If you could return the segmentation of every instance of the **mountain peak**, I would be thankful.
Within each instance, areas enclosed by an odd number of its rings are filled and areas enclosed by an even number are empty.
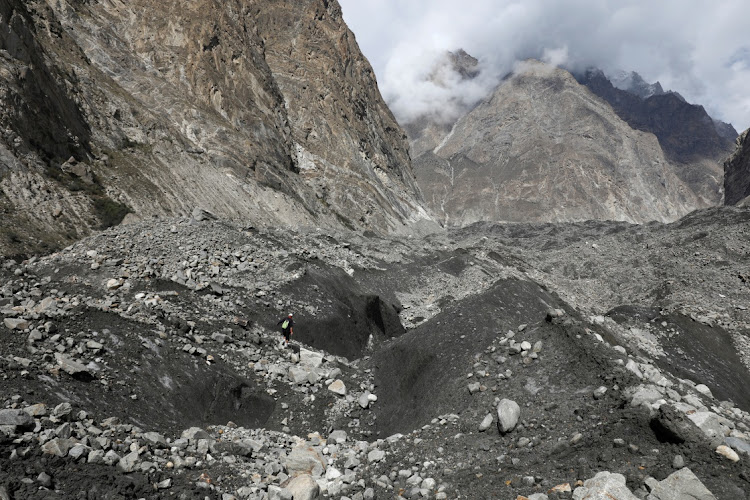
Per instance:
[[[712,119],[702,106],[688,103],[678,92],[665,91],[658,82],[649,85],[637,72],[620,72],[609,78],[601,69],[589,69],[582,75],[578,75],[578,81],[587,87],[596,95],[609,103],[617,114],[633,128],[654,134],[658,138],[662,148],[670,160],[685,165],[708,160],[713,166],[731,152],[734,139],[737,134],[732,127]],[[700,177],[709,185],[715,185],[716,181],[704,176],[705,169],[700,167],[695,171],[686,175],[694,180]],[[704,195],[714,199],[718,192],[710,195],[706,191]],[[708,177],[715,177],[714,172]]]
[[[628,72],[624,71],[618,71],[609,78],[615,88],[626,91],[639,97],[645,99],[655,95],[661,95],[665,93],[659,81],[651,84],[646,82],[639,73],[632,71]]]
[[[550,222],[595,219],[643,222],[650,220],[671,221],[705,203],[669,163],[654,136],[633,129],[619,117],[607,103],[593,95],[566,70],[534,60],[519,63],[511,77],[503,81],[492,94],[456,122],[450,131],[439,140],[437,147],[414,155],[415,171],[426,200],[446,225],[463,225],[486,220]]]
[[[453,66],[454,71],[461,75],[463,79],[472,79],[479,75],[480,71],[478,58],[477,59],[469,54],[462,48],[454,52],[448,51],[447,54]]]
[[[461,81],[472,80],[480,74],[479,61],[460,48],[456,51],[445,51],[442,56],[437,59],[432,70],[427,77],[426,80],[431,82],[440,87],[445,88],[449,88]]]

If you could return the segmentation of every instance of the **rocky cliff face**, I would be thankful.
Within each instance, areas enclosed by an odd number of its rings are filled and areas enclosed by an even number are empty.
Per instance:
[[[395,220],[406,220],[416,215],[413,197],[417,189],[415,179],[409,168],[410,162],[405,134],[380,96],[373,70],[361,54],[353,35],[343,21],[340,7],[337,2],[317,1],[298,2],[294,1],[259,2],[256,16],[257,28],[266,48],[266,59],[283,95],[292,129],[298,163],[304,177],[323,201],[339,208],[338,216],[352,219],[351,224],[387,227]],[[299,18],[304,22],[289,22]]]
[[[416,157],[414,163],[418,180],[428,202],[445,223],[459,225],[482,220],[537,221],[608,219],[641,222],[652,220],[673,220],[698,207],[708,206],[717,202],[717,196],[706,198],[695,192],[668,160],[654,135],[633,129],[613,112],[611,107],[577,82],[570,73],[536,62],[528,62],[524,69],[500,84],[493,94],[457,122],[449,133],[435,148]],[[721,174],[717,171],[715,183],[720,183]]]
[[[750,134],[750,128],[737,138],[735,152],[724,162],[724,173],[725,205],[734,205],[747,206],[750,199],[750,140],[748,137]]]
[[[688,103],[679,94],[663,91],[658,83],[650,85],[645,83],[637,74],[632,74],[626,89],[616,88],[600,70],[591,70],[577,78],[595,94],[609,103],[618,116],[628,123],[632,128],[652,133],[656,136],[666,156],[676,167],[676,173],[695,191],[715,205],[721,202],[722,181],[719,164],[731,152],[737,133],[731,125],[713,120],[701,106]]]
[[[9,0],[0,7],[0,99],[2,103],[0,153],[0,211],[0,246],[5,254],[56,246],[98,227],[118,223],[128,210],[138,217],[185,214],[198,206],[224,217],[251,221],[255,224],[322,224],[387,231],[424,216],[410,168],[405,136],[379,95],[372,71],[345,25],[337,2],[310,0],[302,2],[234,0],[99,2]]]

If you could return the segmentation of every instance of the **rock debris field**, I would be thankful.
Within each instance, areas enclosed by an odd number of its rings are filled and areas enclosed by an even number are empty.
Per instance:
[[[479,225],[420,237],[389,239],[366,234],[278,230],[238,226],[207,217],[162,219],[108,229],[49,256],[0,260],[0,499],[113,499],[136,498],[223,499],[405,498],[530,499],[742,499],[750,497],[750,209],[721,208],[694,213],[673,224],[584,223]],[[288,348],[283,347],[277,321],[293,311],[296,331]]]

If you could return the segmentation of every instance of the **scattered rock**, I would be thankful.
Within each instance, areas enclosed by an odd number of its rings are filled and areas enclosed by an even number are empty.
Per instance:
[[[29,321],[21,318],[5,318],[4,323],[7,328],[11,330],[15,330],[22,331],[27,329],[30,325]]]
[[[701,441],[705,439],[704,435],[701,431],[688,416],[669,405],[662,405],[655,414],[650,425],[659,440],[672,443],[679,444],[687,442],[692,443]]]
[[[740,459],[739,455],[730,447],[725,445],[721,445],[716,448],[716,453],[723,456],[733,462],[738,462]]]
[[[285,484],[284,489],[289,493],[294,500],[314,500],[320,498],[320,487],[310,474],[302,474],[292,478],[289,482]]]
[[[374,462],[378,462],[382,461],[385,457],[385,451],[378,449],[377,449],[370,451],[368,454],[368,462],[372,463]]]
[[[649,500],[682,500],[686,499],[705,500],[716,500],[714,496],[702,483],[689,468],[684,468],[673,473],[655,486],[647,498]]]
[[[347,392],[345,385],[343,381],[339,379],[337,379],[328,386],[328,390],[332,392],[341,396],[345,396]]]
[[[291,452],[286,458],[284,464],[288,474],[292,477],[302,474],[312,475],[314,470],[317,468],[321,471],[325,471],[327,465],[324,457],[314,448],[306,444],[300,444],[292,448]]]
[[[497,407],[498,421],[498,428],[502,434],[512,431],[516,426],[520,417],[520,407],[515,401],[504,399],[500,401]]]
[[[188,440],[194,443],[202,439],[210,439],[210,434],[203,429],[199,427],[192,427],[182,432],[181,437]]]
[[[368,395],[369,397],[369,391],[365,391],[365,393],[361,394],[358,399],[358,404],[359,404],[361,408],[365,409],[369,407],[370,401]]]
[[[115,290],[121,287],[123,283],[123,280],[113,278],[108,280],[106,284],[106,288],[109,290]]]
[[[7,426],[15,428],[16,432],[33,429],[35,425],[34,418],[27,412],[23,410],[13,409],[4,409],[0,411],[0,426]]]
[[[493,415],[489,412],[484,418],[482,422],[480,423],[479,428],[479,432],[483,432],[489,429],[491,426],[493,422]]]
[[[610,499],[613,500],[639,500],[626,486],[626,480],[624,475],[603,471],[598,473],[591,479],[584,481],[583,486],[576,488],[573,493],[573,500],[579,500]]]
[[[735,450],[739,453],[750,457],[750,442],[734,437],[726,437],[725,440],[725,444]]]
[[[42,452],[46,454],[54,455],[59,457],[63,457],[67,456],[69,451],[77,443],[71,439],[59,438],[55,438],[47,442],[42,445]]]
[[[197,221],[216,220],[216,216],[210,212],[204,209],[199,207],[195,207],[192,212],[192,218]]]
[[[66,355],[59,353],[55,353],[55,359],[62,370],[77,379],[86,381],[94,379],[94,375],[89,371],[87,367],[82,364],[75,361]]]
[[[699,384],[695,386],[695,390],[704,395],[708,397],[713,398],[712,392],[711,391],[706,385],[702,384]]]

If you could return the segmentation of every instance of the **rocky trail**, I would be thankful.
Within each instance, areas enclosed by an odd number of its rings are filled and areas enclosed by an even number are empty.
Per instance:
[[[494,498],[741,499],[750,496],[750,371],[750,259],[750,209],[724,208],[697,212],[672,224],[587,223],[478,225],[421,237],[388,239],[369,234],[259,229],[216,220],[199,211],[191,218],[161,219],[109,228],[50,256],[0,261],[0,495],[1,499],[238,498]],[[283,348],[276,322],[293,311],[296,331],[290,348]]]

